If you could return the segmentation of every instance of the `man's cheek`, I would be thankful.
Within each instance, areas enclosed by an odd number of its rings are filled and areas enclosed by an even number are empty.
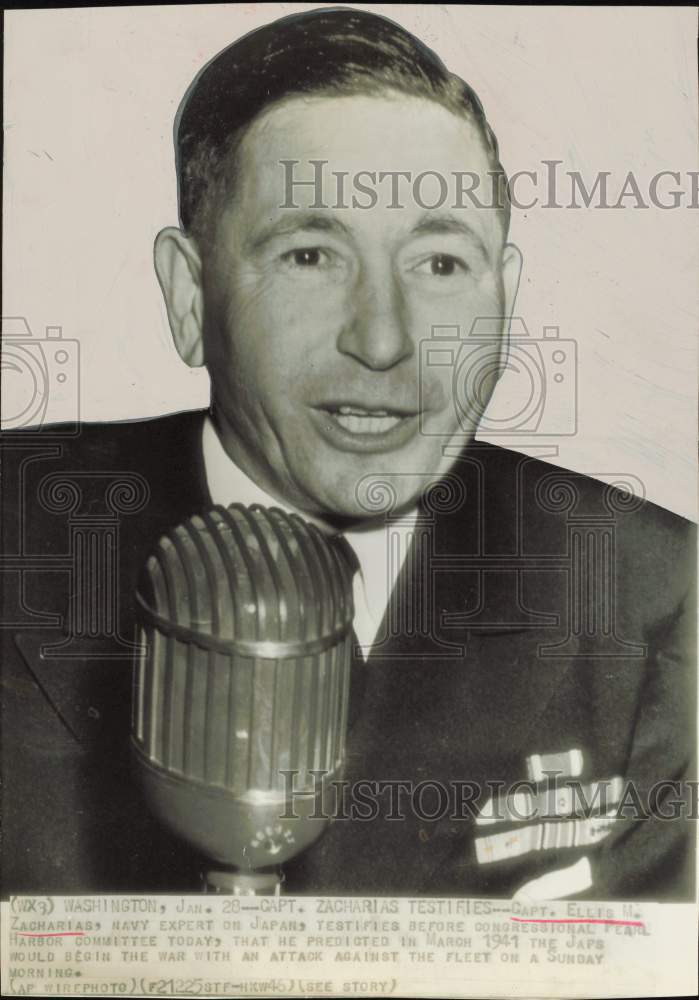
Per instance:
[[[433,421],[442,419],[449,410],[452,396],[453,366],[448,364],[439,365],[435,364],[430,365],[431,355],[425,352],[420,369],[418,389],[419,395],[418,406],[423,421]]]
[[[321,281],[313,282],[309,281],[303,282],[297,281],[286,299],[278,297],[279,311],[290,337],[299,347],[320,352],[336,351],[337,338],[346,325],[352,322],[354,304],[350,290],[346,284]]]

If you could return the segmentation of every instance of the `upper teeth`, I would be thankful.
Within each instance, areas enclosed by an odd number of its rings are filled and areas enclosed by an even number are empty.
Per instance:
[[[353,433],[370,434],[384,433],[399,423],[401,419],[399,416],[382,413],[362,414],[351,412],[347,413],[341,411],[334,416],[338,423],[345,429]]]
[[[339,407],[339,413],[343,415],[350,415],[352,414],[364,417],[367,416],[387,416],[388,412],[384,409],[368,411],[360,407],[345,405]]]

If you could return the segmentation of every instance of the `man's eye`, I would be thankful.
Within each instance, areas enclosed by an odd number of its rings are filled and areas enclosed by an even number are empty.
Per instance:
[[[432,256],[426,263],[429,267],[430,273],[435,276],[444,277],[450,277],[459,272],[463,272],[467,270],[466,266],[456,258],[450,255],[438,254]]]
[[[420,259],[410,268],[420,277],[454,278],[465,277],[471,270],[468,264],[462,259],[454,255],[442,253],[433,253]]]
[[[323,262],[323,256],[321,250],[317,248],[301,248],[289,252],[283,255],[283,259],[294,266],[304,268],[315,268]]]
[[[294,280],[327,284],[341,282],[347,274],[347,261],[345,256],[332,247],[320,246],[300,246],[282,252],[275,259],[276,266],[280,273]]]

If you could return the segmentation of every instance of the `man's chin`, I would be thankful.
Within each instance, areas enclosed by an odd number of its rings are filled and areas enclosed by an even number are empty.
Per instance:
[[[336,484],[307,511],[307,516],[324,523],[335,530],[343,530],[362,525],[369,527],[372,521],[381,520],[386,516],[396,517],[413,509],[426,489],[441,478],[441,474],[394,473],[388,472],[368,473],[342,490]]]
[[[379,463],[374,456],[342,456],[340,462],[336,453],[323,448],[306,464],[304,478],[297,478],[297,496],[306,498],[302,506],[307,516],[332,525],[336,528],[360,522],[367,523],[386,516],[396,517],[413,509],[426,491],[443,479],[453,466],[467,436],[462,432],[419,439],[410,446],[380,457]]]

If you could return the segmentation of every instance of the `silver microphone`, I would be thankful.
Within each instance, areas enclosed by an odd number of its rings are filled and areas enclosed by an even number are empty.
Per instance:
[[[146,565],[136,596],[141,624],[141,650],[135,662],[132,737],[135,760],[148,803],[159,820],[214,862],[204,879],[206,891],[245,893],[279,892],[279,866],[311,845],[326,827],[331,783],[341,776],[345,754],[353,619],[352,568],[344,539],[325,537],[315,526],[275,508],[233,506],[194,516],[162,537]]]

